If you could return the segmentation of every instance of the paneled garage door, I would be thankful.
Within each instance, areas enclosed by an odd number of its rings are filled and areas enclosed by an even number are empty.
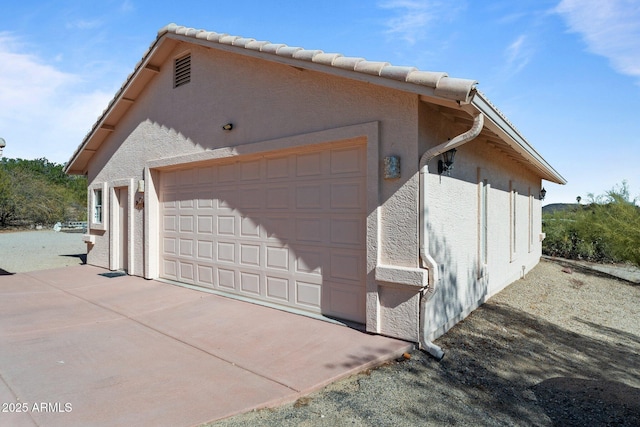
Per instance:
[[[366,214],[366,151],[364,145],[354,145],[273,156],[167,171],[161,174],[161,277],[306,311],[361,322],[365,322]]]

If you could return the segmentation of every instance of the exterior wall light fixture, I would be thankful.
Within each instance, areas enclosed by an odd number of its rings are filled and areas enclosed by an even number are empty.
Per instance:
[[[540,200],[544,200],[547,192],[544,187],[540,190]]]
[[[223,131],[224,130],[227,131],[231,131],[233,129],[233,125],[232,123],[228,123],[222,126]]]
[[[6,146],[6,143],[4,139],[2,138],[0,138],[0,158],[2,155],[3,150]]]
[[[442,160],[438,160],[438,172],[441,176],[445,172],[449,177],[453,168],[455,155],[457,150],[455,148],[442,153]]]
[[[383,159],[384,167],[384,179],[397,179],[401,177],[400,158],[399,156],[388,156]]]

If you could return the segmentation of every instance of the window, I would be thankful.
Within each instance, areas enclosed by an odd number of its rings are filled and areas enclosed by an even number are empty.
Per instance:
[[[190,82],[191,60],[191,54],[186,55],[176,59],[174,65],[174,88],[184,85]]]
[[[102,224],[103,214],[103,193],[102,189],[95,189],[94,192],[94,196],[93,201],[94,199],[93,210],[93,222],[98,224]]]
[[[108,190],[107,183],[95,183],[88,186],[88,209],[87,216],[89,223],[87,228],[94,230],[107,230],[108,216]]]

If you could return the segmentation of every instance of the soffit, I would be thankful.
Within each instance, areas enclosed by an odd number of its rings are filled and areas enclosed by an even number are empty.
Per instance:
[[[547,181],[566,185],[566,180],[550,165],[543,159],[505,116],[491,104],[487,101],[483,94],[477,93],[470,104],[462,106],[449,106],[441,105],[436,107],[438,111],[455,124],[459,124],[461,128],[468,129],[473,125],[473,117],[480,113],[485,114],[485,124],[477,139],[483,142],[510,160],[521,165]],[[479,107],[475,102],[481,98],[483,102],[478,101]]]

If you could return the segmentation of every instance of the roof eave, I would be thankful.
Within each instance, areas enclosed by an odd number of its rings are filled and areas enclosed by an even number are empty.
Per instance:
[[[74,153],[64,167],[64,173],[72,175],[85,175],[87,172],[87,167],[92,155],[82,157],[86,151],[94,152],[98,150],[87,149],[93,139],[97,137],[99,132],[104,131],[112,132],[116,127],[112,124],[108,123],[110,116],[118,106],[126,105],[126,109],[133,104],[136,100],[127,97],[127,92],[143,73],[151,73],[153,76],[159,72],[159,67],[150,63],[155,53],[162,44],[163,39],[159,36],[150,46],[136,66],[131,74],[127,78],[116,94],[94,124]]]
[[[159,70],[159,66],[166,59],[166,55],[175,42],[184,42],[288,65],[298,69],[306,69],[417,94],[422,101],[458,109],[462,108],[470,114],[481,111],[487,118],[485,125],[539,170],[544,179],[564,185],[567,181],[545,161],[505,117],[477,89],[475,80],[449,78],[446,73],[421,71],[413,67],[394,66],[384,62],[372,62],[361,58],[345,57],[341,55],[271,43],[189,28],[170,24],[159,31],[157,37],[76,150],[64,170],[67,174],[86,174],[92,157],[102,143],[115,128],[118,120],[135,101],[136,97]]]
[[[128,90],[150,63],[159,47],[167,40],[179,41],[243,55],[288,65],[300,69],[311,70],[407,92],[415,93],[435,104],[448,105],[458,105],[468,103],[475,90],[476,81],[449,77],[446,73],[422,71],[412,67],[394,66],[388,63],[367,61],[363,58],[344,57],[340,54],[334,54],[249,39],[169,24],[158,31],[156,38],[130,75],[71,157],[64,170],[67,174],[86,174],[88,164],[92,156],[88,154],[93,147],[88,147],[94,139],[99,142],[92,144],[99,146],[104,135],[98,134],[100,129],[114,127],[108,121],[109,116],[122,102],[123,98],[130,102],[125,96]]]
[[[340,54],[333,54],[259,41],[183,27],[172,24],[160,29],[156,38],[128,78],[103,112],[65,166],[65,174],[86,174],[88,164],[92,156],[86,153],[96,151],[87,150],[93,139],[97,137],[95,145],[100,146],[103,135],[96,136],[101,129],[114,126],[107,121],[114,109],[121,104],[123,98],[130,102],[125,96],[128,90],[150,63],[159,47],[166,40],[179,41],[243,55],[288,65],[300,69],[307,69],[390,88],[417,94],[433,103],[444,105],[456,105],[468,103],[475,90],[476,81],[466,79],[450,78],[446,73],[422,71],[412,67],[394,66],[388,63],[367,61],[363,58],[344,57]]]
[[[534,165],[543,173],[542,178],[551,182],[564,185],[568,181],[546,161],[521,134],[515,127],[481,92],[477,91],[474,95],[470,102],[465,110],[472,109],[485,115],[485,126],[495,133],[521,155]]]

